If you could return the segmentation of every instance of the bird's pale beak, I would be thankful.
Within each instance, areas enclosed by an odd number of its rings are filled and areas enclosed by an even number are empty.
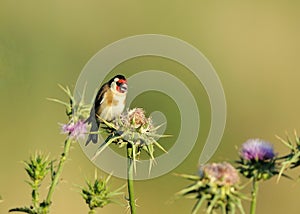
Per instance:
[[[120,90],[123,94],[124,93],[127,92],[128,88],[128,87],[127,83],[123,83],[122,85],[121,83]]]

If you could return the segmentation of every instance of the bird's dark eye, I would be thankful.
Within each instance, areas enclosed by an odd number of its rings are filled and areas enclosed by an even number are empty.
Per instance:
[[[118,81],[119,82],[116,82],[117,87],[118,86],[121,86],[122,83]]]

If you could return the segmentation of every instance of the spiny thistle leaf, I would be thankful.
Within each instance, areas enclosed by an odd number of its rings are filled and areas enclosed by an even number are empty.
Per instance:
[[[36,212],[29,208],[25,207],[22,207],[18,208],[14,208],[9,210],[9,212],[20,212],[32,214],[38,214]]]
[[[282,157],[278,158],[278,160],[282,160],[282,162],[280,164],[281,167],[279,172],[278,174],[277,183],[281,177],[282,176],[290,178],[290,177],[284,174],[284,170],[285,171],[289,169],[293,169],[299,166],[300,166],[300,141],[296,131],[294,131],[294,141],[292,140],[291,139],[287,133],[286,136],[287,140],[285,140],[278,136],[276,136],[279,141],[283,143],[290,151],[289,154],[286,155]]]

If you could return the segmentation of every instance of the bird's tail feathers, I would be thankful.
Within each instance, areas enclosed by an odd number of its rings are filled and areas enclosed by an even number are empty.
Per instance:
[[[97,132],[99,130],[99,126],[97,122],[95,117],[90,117],[85,121],[89,124],[91,124],[91,127],[90,132]],[[98,134],[92,133],[90,133],[87,140],[85,145],[87,146],[90,142],[91,141],[95,144],[97,143],[98,139]]]

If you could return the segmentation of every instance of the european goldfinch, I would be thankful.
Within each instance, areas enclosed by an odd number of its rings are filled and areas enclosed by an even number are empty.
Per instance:
[[[90,112],[90,117],[86,120],[91,126],[90,132],[97,132],[99,128],[100,122],[101,122],[99,118],[103,119],[107,121],[111,121],[121,114],[123,112],[125,105],[126,96],[128,88],[127,82],[126,78],[122,75],[116,75],[116,76],[103,85],[102,85],[97,94],[92,108]],[[86,145],[88,145],[90,141],[97,144],[98,138],[98,134],[94,133],[90,133],[87,140]]]

